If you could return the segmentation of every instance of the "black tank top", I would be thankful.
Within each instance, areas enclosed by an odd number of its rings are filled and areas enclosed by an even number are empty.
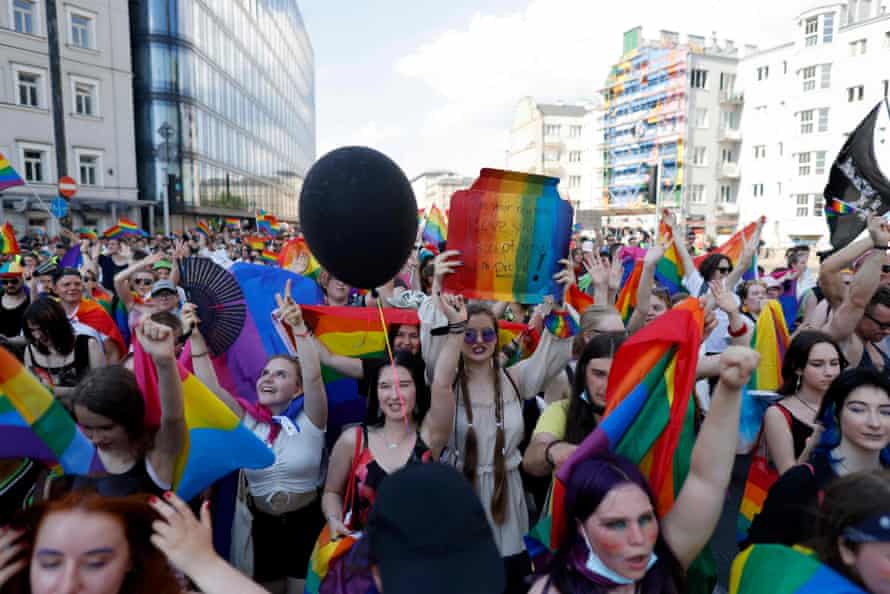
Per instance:
[[[63,387],[75,387],[80,380],[90,367],[89,356],[89,343],[90,337],[86,335],[77,335],[75,339],[74,354],[72,361],[59,367],[46,367],[39,365],[36,361],[35,352],[30,343],[27,347],[31,363],[31,371],[38,375],[44,375],[50,378],[53,385]]]

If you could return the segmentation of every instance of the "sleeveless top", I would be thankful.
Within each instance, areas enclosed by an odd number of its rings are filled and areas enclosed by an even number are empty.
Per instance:
[[[778,402],[775,406],[780,407],[785,416],[789,421],[793,442],[794,456],[796,460],[803,451],[806,445],[806,440],[813,434],[813,428],[793,415],[789,409]]]
[[[880,373],[885,376],[890,376],[890,356],[878,347],[876,343],[870,343],[878,352],[883,360],[883,369],[878,369],[872,360],[866,345],[863,346],[863,353],[858,367],[865,369],[872,369]]]
[[[53,386],[66,387],[75,387],[80,380],[90,367],[89,354],[89,336],[80,334],[75,337],[75,342],[72,361],[59,367],[44,367],[37,363],[35,350],[31,344],[26,345],[31,362],[31,370],[35,375],[48,377],[51,381]]]
[[[389,474],[375,459],[369,446],[368,431],[367,426],[361,425],[362,448],[357,461],[353,460],[354,474],[349,479],[355,481],[352,500],[349,506],[351,513],[350,528],[354,530],[360,530],[366,525],[369,513],[376,499],[376,493]],[[432,453],[418,431],[414,447],[406,464],[426,463],[432,461]]]
[[[118,474],[108,474],[97,476],[72,476],[71,490],[92,490],[103,496],[126,496],[141,493],[145,493],[162,496],[165,491],[170,489],[170,485],[164,486],[160,485],[148,463],[145,456],[126,472]]]

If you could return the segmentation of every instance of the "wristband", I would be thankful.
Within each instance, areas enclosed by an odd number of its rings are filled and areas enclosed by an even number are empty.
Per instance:
[[[567,311],[552,311],[543,321],[543,326],[557,338],[562,339],[569,338],[576,335],[579,330],[579,325]]]
[[[546,462],[553,468],[556,466],[551,456],[551,448],[559,444],[566,443],[562,440],[555,440],[547,445],[545,449],[544,457]]]

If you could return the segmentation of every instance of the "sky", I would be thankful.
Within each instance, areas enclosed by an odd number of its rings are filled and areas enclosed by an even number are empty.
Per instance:
[[[317,156],[340,146],[359,144],[376,148],[392,157],[411,179],[429,169],[449,169],[474,178],[482,167],[504,167],[510,129],[517,103],[526,95],[544,102],[576,102],[595,96],[605,80],[610,66],[620,58],[623,32],[641,24],[646,37],[655,37],[661,28],[673,31],[733,40],[738,47],[751,43],[766,48],[788,41],[794,33],[795,20],[801,9],[820,4],[820,0],[624,0],[618,3],[601,0],[298,0],[314,51],[316,79]]]

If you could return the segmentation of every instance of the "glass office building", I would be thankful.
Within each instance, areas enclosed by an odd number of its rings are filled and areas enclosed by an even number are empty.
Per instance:
[[[135,112],[138,174],[141,200],[160,200],[169,193],[173,213],[212,215],[253,215],[255,209],[263,209],[287,221],[298,219],[298,196],[305,174],[315,158],[314,54],[295,0],[130,0],[130,10],[134,68]]]

